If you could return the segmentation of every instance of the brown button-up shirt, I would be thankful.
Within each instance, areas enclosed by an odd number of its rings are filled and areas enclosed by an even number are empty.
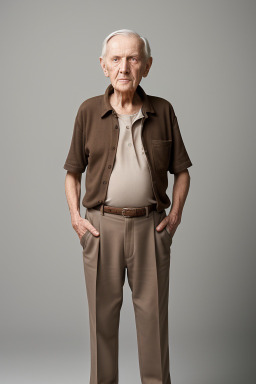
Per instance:
[[[83,173],[86,169],[85,188],[85,194],[82,201],[84,207],[91,208],[105,202],[109,180],[114,165],[118,143],[119,131],[118,117],[109,100],[110,95],[114,90],[111,83],[106,89],[105,94],[89,98],[80,105],[75,120],[70,148],[64,166],[65,170],[75,173]],[[183,171],[192,165],[184,144],[174,110],[170,102],[160,97],[147,95],[139,84],[136,91],[142,99],[142,112],[144,116],[142,122],[142,142],[149,165],[153,191],[157,201],[157,211],[160,212],[170,206],[171,202],[166,192],[168,185],[168,171],[173,174]]]

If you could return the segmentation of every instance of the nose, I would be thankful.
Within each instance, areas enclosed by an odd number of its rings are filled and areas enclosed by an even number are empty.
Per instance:
[[[129,69],[129,66],[127,61],[126,58],[124,58],[121,63],[120,66],[120,72],[123,73],[127,73]]]

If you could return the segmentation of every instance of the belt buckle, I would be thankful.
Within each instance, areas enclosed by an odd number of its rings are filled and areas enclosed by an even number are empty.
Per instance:
[[[133,216],[126,215],[125,216],[123,211],[125,210],[129,210],[132,208],[122,208],[122,216],[125,217],[131,217]]]

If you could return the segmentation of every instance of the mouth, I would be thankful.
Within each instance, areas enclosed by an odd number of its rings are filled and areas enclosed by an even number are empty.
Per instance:
[[[128,79],[117,79],[122,82],[127,82],[131,80]]]

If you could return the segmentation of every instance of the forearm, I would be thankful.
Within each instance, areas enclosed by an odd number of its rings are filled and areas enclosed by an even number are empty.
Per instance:
[[[81,174],[76,174],[68,172],[67,171],[65,182],[65,191],[68,204],[71,217],[72,226],[75,227],[77,224],[80,217],[80,208],[81,186]]]
[[[181,217],[183,209],[188,193],[190,185],[190,176],[188,171],[187,170],[185,171],[174,175],[174,181],[172,197],[172,203],[170,212],[174,213]]]

